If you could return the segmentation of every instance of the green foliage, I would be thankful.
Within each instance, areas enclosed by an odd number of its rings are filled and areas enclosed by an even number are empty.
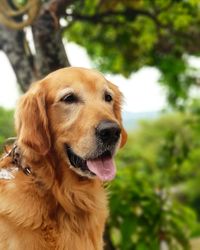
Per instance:
[[[199,118],[200,106],[197,101],[188,108],[188,113],[179,113],[166,115],[155,121],[144,121],[140,124],[140,128],[129,136],[128,142],[125,148],[117,156],[118,176],[111,185],[111,204],[110,233],[113,243],[118,249],[129,250],[159,250],[162,243],[167,243],[170,250],[189,249],[189,241],[190,237],[200,235],[200,226],[197,224],[200,217],[200,209],[199,205],[200,197],[200,190],[199,186],[200,172],[199,164],[200,160],[200,141]]]
[[[147,65],[156,67],[162,72],[161,82],[168,88],[168,97],[169,101],[172,105],[183,106],[183,102],[188,96],[189,90],[191,86],[197,84],[196,76],[192,75],[189,69],[187,55],[193,55],[198,56],[200,51],[199,37],[200,33],[199,27],[200,23],[200,8],[198,0],[177,1],[167,0],[156,0],[152,1],[146,0],[112,0],[108,1],[94,0],[83,1],[75,1],[71,7],[71,14],[67,17],[67,21],[70,25],[66,30],[65,35],[69,41],[73,41],[86,48],[96,67],[105,72],[120,73],[127,77],[133,72]]]
[[[14,135],[13,118],[13,111],[11,110],[5,110],[4,108],[0,107],[0,153],[2,150],[2,145],[6,139],[13,136]]]

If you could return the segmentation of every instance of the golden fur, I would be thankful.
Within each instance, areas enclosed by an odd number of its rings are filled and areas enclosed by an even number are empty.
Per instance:
[[[97,178],[90,178],[80,175],[71,169],[63,148],[63,143],[69,142],[79,155],[83,157],[95,148],[93,131],[96,125],[102,120],[111,120],[117,122],[122,129],[119,146],[123,146],[126,140],[126,134],[122,126],[121,113],[120,115],[121,94],[116,86],[109,82],[99,73],[93,70],[72,67],[55,71],[40,81],[33,84],[27,93],[21,98],[16,111],[15,118],[17,137],[17,144],[21,151],[23,165],[31,168],[32,174],[27,176],[21,170],[14,172],[14,177],[10,180],[0,179],[0,250],[95,250],[103,250],[103,234],[105,222],[108,215],[106,192],[103,187],[103,183]],[[59,100],[69,90],[79,94],[84,101],[80,104],[67,105]],[[112,104],[106,102],[101,98],[104,90],[112,91],[114,100]],[[12,157],[7,157],[0,161],[0,169],[13,167]]]

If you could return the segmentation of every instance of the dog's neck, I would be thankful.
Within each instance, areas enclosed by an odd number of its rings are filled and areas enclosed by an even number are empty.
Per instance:
[[[23,174],[28,176],[26,178],[31,177],[34,183],[41,192],[47,193],[51,193],[55,199],[58,204],[64,209],[67,214],[69,210],[73,215],[81,212],[88,211],[89,206],[91,211],[95,210],[98,206],[101,210],[101,205],[99,201],[102,199],[107,201],[105,193],[103,190],[103,184],[97,179],[93,179],[93,180],[77,175],[74,171],[70,169],[66,162],[62,159],[58,159],[56,152],[50,152],[45,156],[36,156],[32,153],[27,150],[23,152],[23,144],[22,146],[17,143],[15,143],[12,148],[6,155],[11,158],[12,162],[18,170],[23,172]],[[98,190],[99,194],[93,193],[93,189]],[[55,157],[51,157],[52,154]]]

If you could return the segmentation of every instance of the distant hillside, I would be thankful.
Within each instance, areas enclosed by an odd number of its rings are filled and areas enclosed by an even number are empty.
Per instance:
[[[158,117],[160,113],[155,111],[151,111],[153,112],[143,112],[139,113],[129,112],[123,112],[122,117],[123,115],[123,119],[124,127],[129,131],[134,129],[138,126],[138,122],[141,120],[147,120],[154,119]]]

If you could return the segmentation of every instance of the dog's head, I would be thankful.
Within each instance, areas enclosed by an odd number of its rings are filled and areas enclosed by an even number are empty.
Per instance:
[[[122,125],[121,112],[121,102],[122,96],[117,87],[105,79],[103,75],[96,71],[92,70],[71,67],[59,70],[52,73],[42,80],[32,85],[29,91],[20,100],[16,113],[16,127],[18,138],[18,143],[24,148],[35,154],[43,156],[47,155],[50,151],[55,153],[58,159],[66,162],[66,166],[69,167],[78,174],[84,176],[91,178],[97,176],[102,180],[111,180],[115,175],[115,169],[113,157],[117,149],[125,144],[126,140],[126,133]]]

